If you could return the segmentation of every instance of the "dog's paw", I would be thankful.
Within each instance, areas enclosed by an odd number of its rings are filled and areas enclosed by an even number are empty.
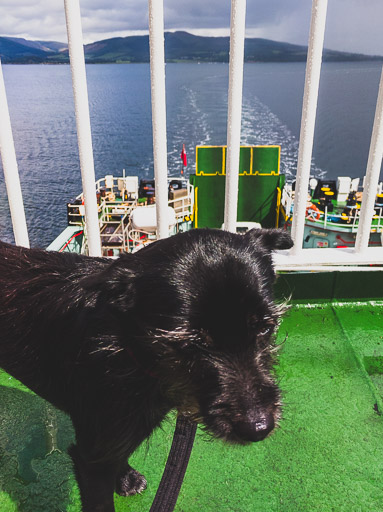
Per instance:
[[[116,482],[116,493],[122,496],[128,496],[142,493],[147,487],[147,482],[144,476],[137,471],[130,467],[124,474],[119,475]]]

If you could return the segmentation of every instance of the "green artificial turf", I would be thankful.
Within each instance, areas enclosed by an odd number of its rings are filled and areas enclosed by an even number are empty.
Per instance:
[[[383,306],[371,303],[359,305],[318,305],[314,307],[294,306],[283,321],[277,338],[281,341],[288,335],[281,352],[278,371],[285,402],[282,424],[269,439],[246,447],[228,446],[221,442],[209,440],[203,432],[198,432],[183,486],[176,508],[178,512],[247,512],[360,511],[377,512],[383,510],[383,324]],[[74,437],[69,418],[48,405],[5,374],[0,374],[0,512],[76,512],[80,510],[78,492],[66,448]],[[115,497],[116,511],[148,511],[164,468],[173,433],[174,416],[159,431],[133,455],[133,465],[148,477],[148,489],[140,496],[129,498]]]

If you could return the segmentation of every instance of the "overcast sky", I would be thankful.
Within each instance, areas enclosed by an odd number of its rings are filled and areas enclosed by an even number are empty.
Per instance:
[[[338,50],[383,55],[383,0],[328,0],[328,10],[325,43],[326,48]],[[312,0],[247,0],[247,10],[246,27],[248,37],[259,37],[307,45]],[[66,41],[66,36],[63,0],[0,0],[0,35],[19,37],[36,40]],[[147,11],[148,5],[147,0],[81,0],[84,39],[87,43],[111,37],[147,33],[148,21]],[[228,35],[230,23],[230,0],[164,0],[166,30],[183,30],[202,35]]]

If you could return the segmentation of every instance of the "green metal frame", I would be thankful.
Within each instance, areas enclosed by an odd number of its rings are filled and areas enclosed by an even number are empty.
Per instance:
[[[237,221],[259,222],[263,227],[274,227],[278,225],[279,218],[280,194],[285,182],[285,177],[279,174],[280,146],[242,146],[240,151],[238,204]],[[224,214],[225,181],[226,167],[226,146],[196,146],[196,174],[189,177],[195,189],[194,227],[203,227],[220,228],[223,222]]]
[[[344,271],[340,272],[288,272],[279,274],[274,288],[275,296],[280,300],[290,297],[292,302],[297,304],[339,302],[348,302],[353,303],[371,301],[383,301],[383,272],[377,271]]]

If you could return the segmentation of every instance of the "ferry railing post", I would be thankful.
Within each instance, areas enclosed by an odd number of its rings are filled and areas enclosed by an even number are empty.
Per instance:
[[[91,256],[101,256],[101,243],[96,192],[93,153],[91,132],[84,52],[79,0],[64,0],[70,62],[71,68],[78,142],[81,173],[84,198],[86,230],[87,234],[89,254]]]
[[[379,178],[383,155],[383,66],[382,68],[378,96],[372,134],[363,193],[363,199],[361,204],[360,217],[355,246],[355,252],[360,253],[366,251],[369,241],[370,236],[372,219],[374,214],[374,206],[378,188]]]
[[[16,245],[23,246],[29,248],[29,240],[22,194],[15,149],[7,100],[1,62],[0,59],[0,150],[7,193]]]
[[[310,174],[312,153],[317,105],[325,28],[327,8],[327,0],[313,0],[306,71],[300,135],[293,214],[292,227],[291,231],[294,242],[294,246],[291,251],[291,255],[296,255],[301,254],[303,241],[305,220],[305,215]]]
[[[157,219],[157,237],[160,239],[169,237],[168,207],[167,160],[166,110],[165,71],[164,34],[164,25],[163,0],[149,0],[149,31],[150,53],[151,91],[152,113],[153,141],[154,172],[155,180],[156,211]]]
[[[235,233],[236,229],[238,198],[238,190],[240,147],[242,100],[244,55],[245,25],[246,11],[246,0],[231,0],[231,9],[230,44],[229,79],[228,102],[227,137],[227,156],[226,163],[225,196],[224,229]]]

